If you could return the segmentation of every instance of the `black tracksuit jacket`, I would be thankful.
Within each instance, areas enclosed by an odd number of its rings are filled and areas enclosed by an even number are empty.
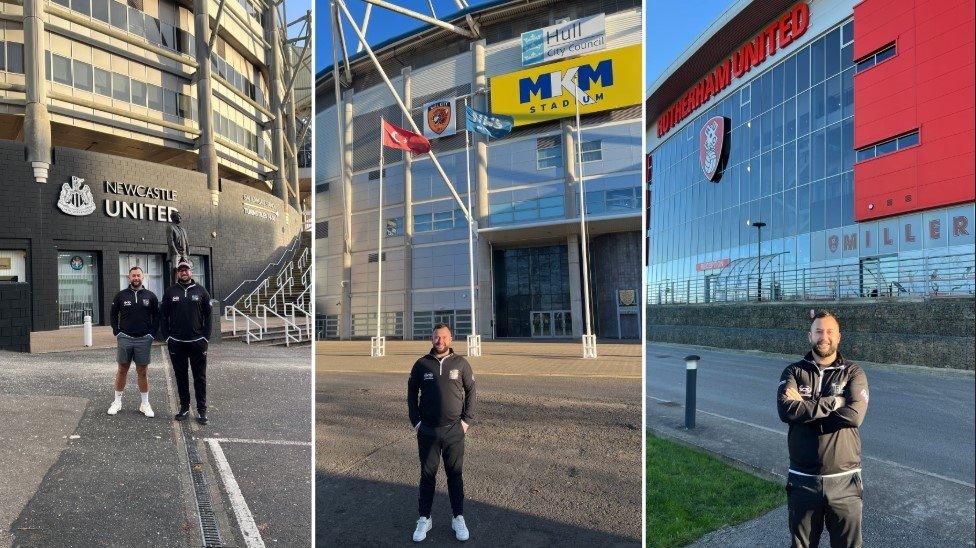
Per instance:
[[[842,473],[859,469],[861,465],[861,443],[858,429],[864,419],[868,407],[869,391],[866,374],[858,365],[845,359],[838,353],[837,358],[829,367],[819,368],[811,351],[803,359],[788,366],[782,373],[777,393],[778,412],[781,420],[789,425],[788,444],[791,471],[817,476]],[[784,395],[790,387],[796,390],[804,397],[802,401],[788,401]],[[838,398],[843,398],[843,406],[839,406]]]
[[[169,287],[164,293],[161,305],[161,336],[163,340],[172,339],[183,342],[188,342],[210,338],[212,320],[211,316],[212,308],[209,294],[203,286],[198,285],[192,280],[187,284],[177,283]]]
[[[475,397],[475,380],[470,364],[450,348],[448,355],[439,360],[434,356],[435,350],[431,349],[430,353],[421,358],[414,364],[408,380],[408,402],[409,418],[412,426],[416,426],[419,421],[428,427],[439,427],[449,425],[461,420],[470,425],[474,417]]]
[[[144,287],[136,291],[130,286],[118,292],[111,306],[110,319],[113,334],[117,336],[121,333],[134,338],[140,338],[149,335],[155,336],[159,326],[159,302],[155,294]]]

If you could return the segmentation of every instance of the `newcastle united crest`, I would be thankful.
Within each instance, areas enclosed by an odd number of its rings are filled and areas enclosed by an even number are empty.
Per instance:
[[[725,141],[725,135],[727,126],[726,119],[720,115],[706,121],[700,132],[700,165],[707,180],[716,181],[718,177],[720,164],[722,160]]]
[[[83,216],[91,214],[96,208],[93,196],[90,187],[84,183],[84,179],[78,177],[72,176],[71,184],[64,183],[61,189],[59,198],[57,205],[60,210],[67,214],[75,216]]]

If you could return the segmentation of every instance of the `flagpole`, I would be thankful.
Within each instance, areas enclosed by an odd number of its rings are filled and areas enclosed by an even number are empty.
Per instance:
[[[377,260],[378,268],[377,291],[377,314],[376,343],[371,355],[377,357],[385,355],[385,346],[381,332],[381,312],[383,245],[383,187],[384,153],[384,121],[382,116],[380,121],[379,156],[379,194],[378,217],[378,249]]]
[[[577,158],[579,183],[581,250],[583,269],[585,326],[587,331],[583,338],[583,358],[596,358],[596,341],[592,333],[590,309],[590,299],[588,250],[586,230],[585,197],[582,150],[582,130],[578,96],[574,102],[575,106],[577,141]]]
[[[475,222],[472,207],[472,196],[470,174],[470,133],[467,129],[467,115],[469,98],[465,97],[465,146],[466,168],[467,198],[467,206],[469,213],[468,239],[469,255],[469,287],[471,303],[471,332],[468,343],[468,356],[481,356],[480,338],[477,331],[476,322],[475,273],[474,241]]]

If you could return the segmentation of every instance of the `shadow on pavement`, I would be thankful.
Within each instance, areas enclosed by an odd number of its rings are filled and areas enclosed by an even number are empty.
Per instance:
[[[408,546],[417,545],[411,539],[416,520],[417,487],[328,474],[320,471],[316,473],[316,545],[369,546]],[[465,503],[465,517],[471,536],[464,546],[591,546],[627,547],[640,546],[640,540],[568,524],[468,499]],[[460,545],[451,529],[451,513],[446,493],[439,484],[432,513],[433,527],[422,545]],[[444,483],[442,474],[438,484]]]

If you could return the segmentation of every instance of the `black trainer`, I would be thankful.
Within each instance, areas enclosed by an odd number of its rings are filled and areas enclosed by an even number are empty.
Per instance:
[[[185,407],[181,407],[178,413],[174,416],[174,420],[183,421],[187,419],[189,414],[189,406]]]
[[[197,419],[196,419],[199,424],[204,425],[208,424],[208,419],[206,413],[207,412],[198,412]]]

